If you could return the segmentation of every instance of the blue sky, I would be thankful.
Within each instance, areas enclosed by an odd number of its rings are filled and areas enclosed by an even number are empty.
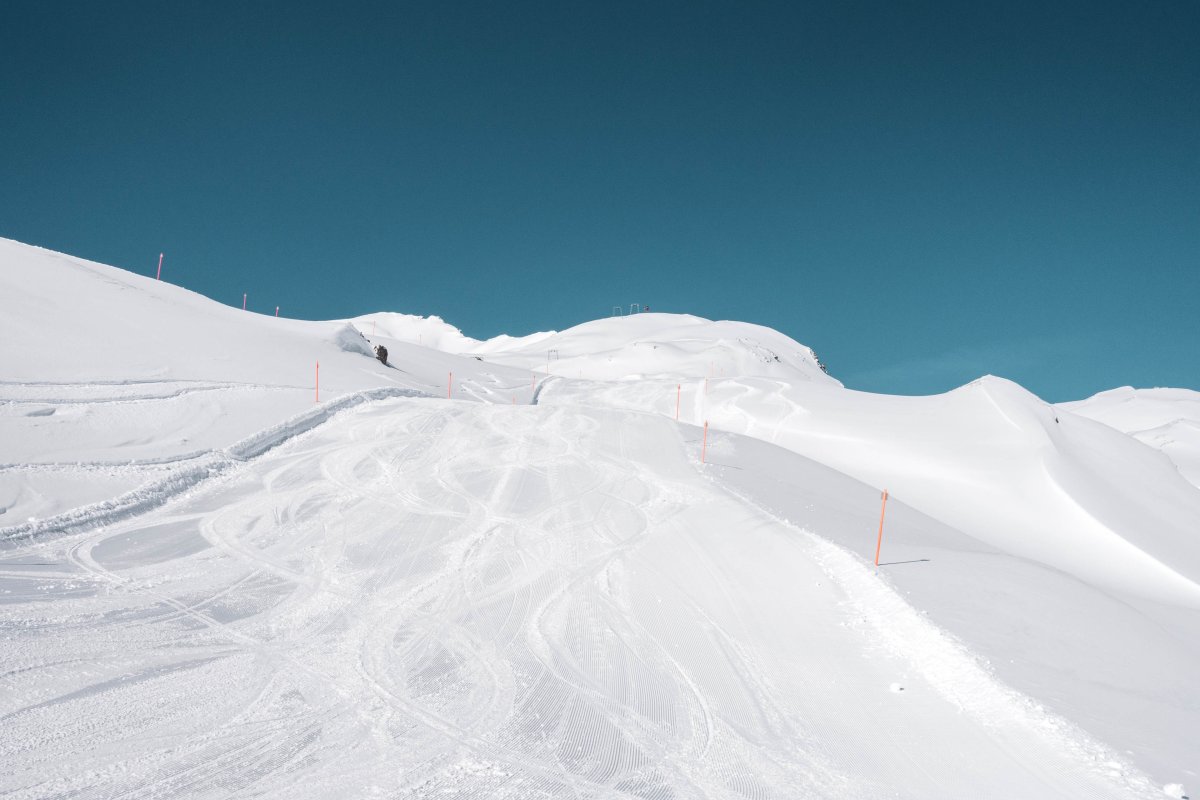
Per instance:
[[[1076,399],[1117,385],[1200,387],[1200,3],[1124,3],[543,3],[76,3],[9,1],[0,6],[0,235],[152,274],[160,251],[166,251],[165,278],[236,306],[247,291],[252,309],[306,318],[335,318],[378,310],[440,315],[475,337],[566,327],[629,304],[768,324],[815,348],[836,376],[855,389],[912,394],[941,392],[989,372],[1015,379],[1048,400]]]

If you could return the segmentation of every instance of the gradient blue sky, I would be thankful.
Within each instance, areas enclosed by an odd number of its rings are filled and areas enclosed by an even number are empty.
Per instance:
[[[1143,3],[528,3],[78,2],[7,0],[0,6],[0,235],[153,275],[158,252],[166,251],[165,278],[232,305],[248,291],[252,310],[308,318],[338,318],[380,309],[438,315],[478,337],[569,326],[629,304],[768,324],[813,347],[849,387],[906,394],[942,392],[988,372],[1015,379],[1048,400],[1075,399],[1122,384],[1200,388],[1200,8],[1195,0]]]

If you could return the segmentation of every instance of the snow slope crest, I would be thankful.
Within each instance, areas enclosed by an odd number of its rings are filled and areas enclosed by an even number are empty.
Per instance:
[[[536,333],[521,337],[501,335],[488,340],[478,340],[463,334],[461,330],[436,315],[424,316],[394,312],[375,312],[355,317],[348,321],[368,336],[413,344],[455,354],[477,354],[527,345],[553,334],[553,332]]]
[[[840,383],[826,374],[812,349],[773,329],[751,323],[732,321],[714,321],[688,314],[646,313],[592,320],[557,333],[502,344],[488,343],[486,359],[569,378],[612,381],[715,379],[734,376],[754,376],[841,387]]]
[[[955,390],[951,394],[977,397],[985,402],[980,409],[980,418],[985,418],[990,414],[996,416],[1018,433],[1015,439],[1038,446],[1052,446],[1054,433],[1058,420],[1051,406],[1018,384],[1008,379],[990,375],[986,375]]]
[[[1173,463],[1185,480],[1200,489],[1200,392],[1170,388],[1138,389],[1127,386],[1099,393],[1085,400],[1059,404],[1058,407],[1116,429],[1159,451]]]

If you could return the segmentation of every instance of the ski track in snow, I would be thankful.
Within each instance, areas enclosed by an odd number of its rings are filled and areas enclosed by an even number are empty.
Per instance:
[[[219,391],[238,390],[263,391],[302,388],[277,385],[187,380],[139,381],[121,381],[66,383],[0,382],[0,402],[52,405],[91,405],[169,400],[192,394]]]
[[[12,539],[103,525],[140,514],[157,507],[209,480],[220,476],[239,463],[251,459],[292,438],[302,434],[327,421],[338,413],[366,402],[388,398],[421,396],[418,392],[403,389],[381,388],[344,395],[245,438],[216,452],[194,452],[163,460],[146,459],[133,461],[124,465],[83,463],[71,464],[0,464],[0,472],[83,472],[102,469],[110,475],[114,470],[138,472],[139,467],[170,467],[168,474],[114,498],[83,506],[43,519],[32,518],[20,524],[0,528],[0,550]],[[148,399],[164,399],[158,396]]]
[[[1006,727],[1048,740],[1068,753],[1076,763],[1086,764],[1122,785],[1134,796],[1158,794],[1149,780],[1115,752],[1063,718],[1050,713],[1038,703],[1004,685],[965,646],[927,620],[924,614],[908,604],[881,574],[843,548],[805,528],[796,528],[726,485],[725,489],[806,539],[813,557],[828,577],[847,588],[846,606],[858,617],[860,624],[870,629],[877,647],[909,660],[933,688],[961,710],[998,729]]]
[[[286,796],[761,798],[1158,796],[1147,784],[1001,687],[848,555],[813,536],[798,532],[699,476],[690,432],[661,418],[620,412],[390,400],[382,391],[349,396],[243,441],[209,463],[128,496],[30,526],[0,529],[7,551],[0,555],[0,794],[13,797]]]

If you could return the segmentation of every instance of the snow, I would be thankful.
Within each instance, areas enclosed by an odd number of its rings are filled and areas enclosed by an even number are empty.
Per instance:
[[[598,319],[564,331],[475,341],[440,319],[381,312],[333,323],[279,319],[223,306],[177,286],[0,239],[0,793],[17,797],[87,796],[823,797],[1180,797],[1199,769],[1200,690],[1192,677],[1200,652],[1200,504],[1189,441],[1200,395],[1179,390],[1116,390],[1076,404],[1047,405],[1015,384],[990,376],[939,397],[903,398],[852,392],[824,373],[811,349],[761,325],[658,313]],[[872,565],[882,489],[889,489],[880,566]],[[390,367],[373,359],[371,344],[388,346]]]
[[[690,315],[647,313],[589,321],[564,332],[541,332],[522,337],[502,335],[485,341],[473,340],[437,317],[427,318],[391,313],[357,317],[353,322],[360,330],[396,341],[417,343],[451,353],[487,356],[489,362],[540,371],[545,374],[615,381],[626,381],[667,374],[705,375],[712,377],[731,374],[785,378],[792,381],[811,381],[838,386],[842,385],[822,371],[812,350],[769,328],[742,322],[712,321]]]
[[[1138,389],[1123,387],[1098,394],[1083,401],[1061,404],[1062,408],[1103,423],[1133,436],[1140,441],[1160,451],[1175,464],[1182,476],[1200,488],[1200,392],[1180,389]]]

